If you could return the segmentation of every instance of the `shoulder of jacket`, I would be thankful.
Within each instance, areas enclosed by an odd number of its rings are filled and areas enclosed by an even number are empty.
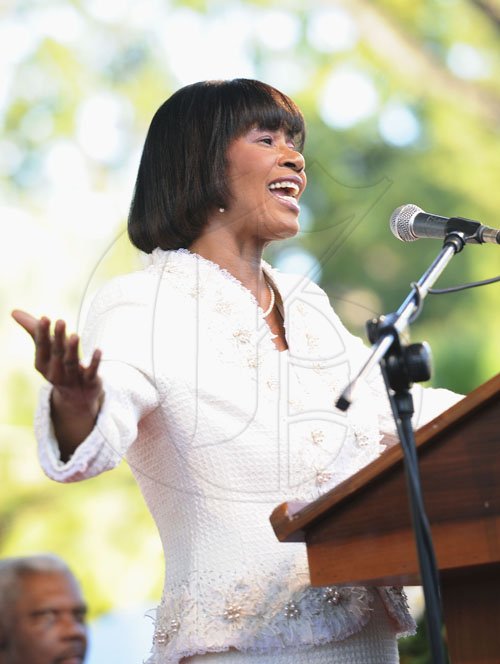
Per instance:
[[[146,305],[153,301],[158,287],[158,278],[151,273],[145,270],[134,272],[117,276],[111,279],[99,288],[93,297],[90,306],[94,313],[101,313],[113,307],[127,305]]]

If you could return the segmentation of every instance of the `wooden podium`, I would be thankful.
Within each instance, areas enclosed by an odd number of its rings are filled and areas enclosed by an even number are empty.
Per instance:
[[[449,652],[452,664],[500,664],[500,374],[478,388],[453,407],[419,430],[416,435],[424,500],[429,520],[439,569]],[[306,505],[286,503],[275,508],[270,521],[280,541],[306,541],[312,586],[341,584],[360,585],[419,585],[419,568],[408,503],[402,448],[398,445],[387,450],[375,461],[314,502]]]

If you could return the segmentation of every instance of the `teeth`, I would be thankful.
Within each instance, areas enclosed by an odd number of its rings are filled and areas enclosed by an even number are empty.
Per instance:
[[[299,190],[299,186],[294,182],[288,181],[283,181],[279,182],[269,184],[269,189],[278,189],[282,188],[286,189],[290,189],[296,194],[298,194]]]

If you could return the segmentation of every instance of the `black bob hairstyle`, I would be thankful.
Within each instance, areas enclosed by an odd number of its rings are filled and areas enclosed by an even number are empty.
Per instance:
[[[166,100],[154,115],[146,137],[128,220],[128,232],[131,242],[142,251],[150,254],[155,248],[168,249],[188,248],[200,234],[210,214],[218,208],[227,206],[231,200],[226,177],[227,167],[226,156],[229,143],[254,126],[273,131],[283,129],[293,138],[298,149],[302,150],[305,137],[305,128],[302,113],[291,99],[273,87],[259,81],[248,79],[235,79],[226,81],[204,81],[183,87]]]

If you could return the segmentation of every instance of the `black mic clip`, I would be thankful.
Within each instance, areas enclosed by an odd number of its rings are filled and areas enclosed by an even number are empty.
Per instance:
[[[450,244],[455,248],[455,253],[459,253],[464,247],[466,243],[481,244],[482,240],[480,236],[482,225],[477,221],[461,217],[452,217],[447,220],[445,227],[445,237],[443,246]]]
[[[395,393],[401,393],[409,389],[413,383],[426,381],[430,379],[432,362],[430,348],[426,342],[409,344],[402,343],[398,332],[394,324],[397,319],[397,314],[392,313],[367,321],[366,326],[369,340],[373,344],[383,337],[391,336],[393,341],[382,361],[384,364],[389,384]]]

